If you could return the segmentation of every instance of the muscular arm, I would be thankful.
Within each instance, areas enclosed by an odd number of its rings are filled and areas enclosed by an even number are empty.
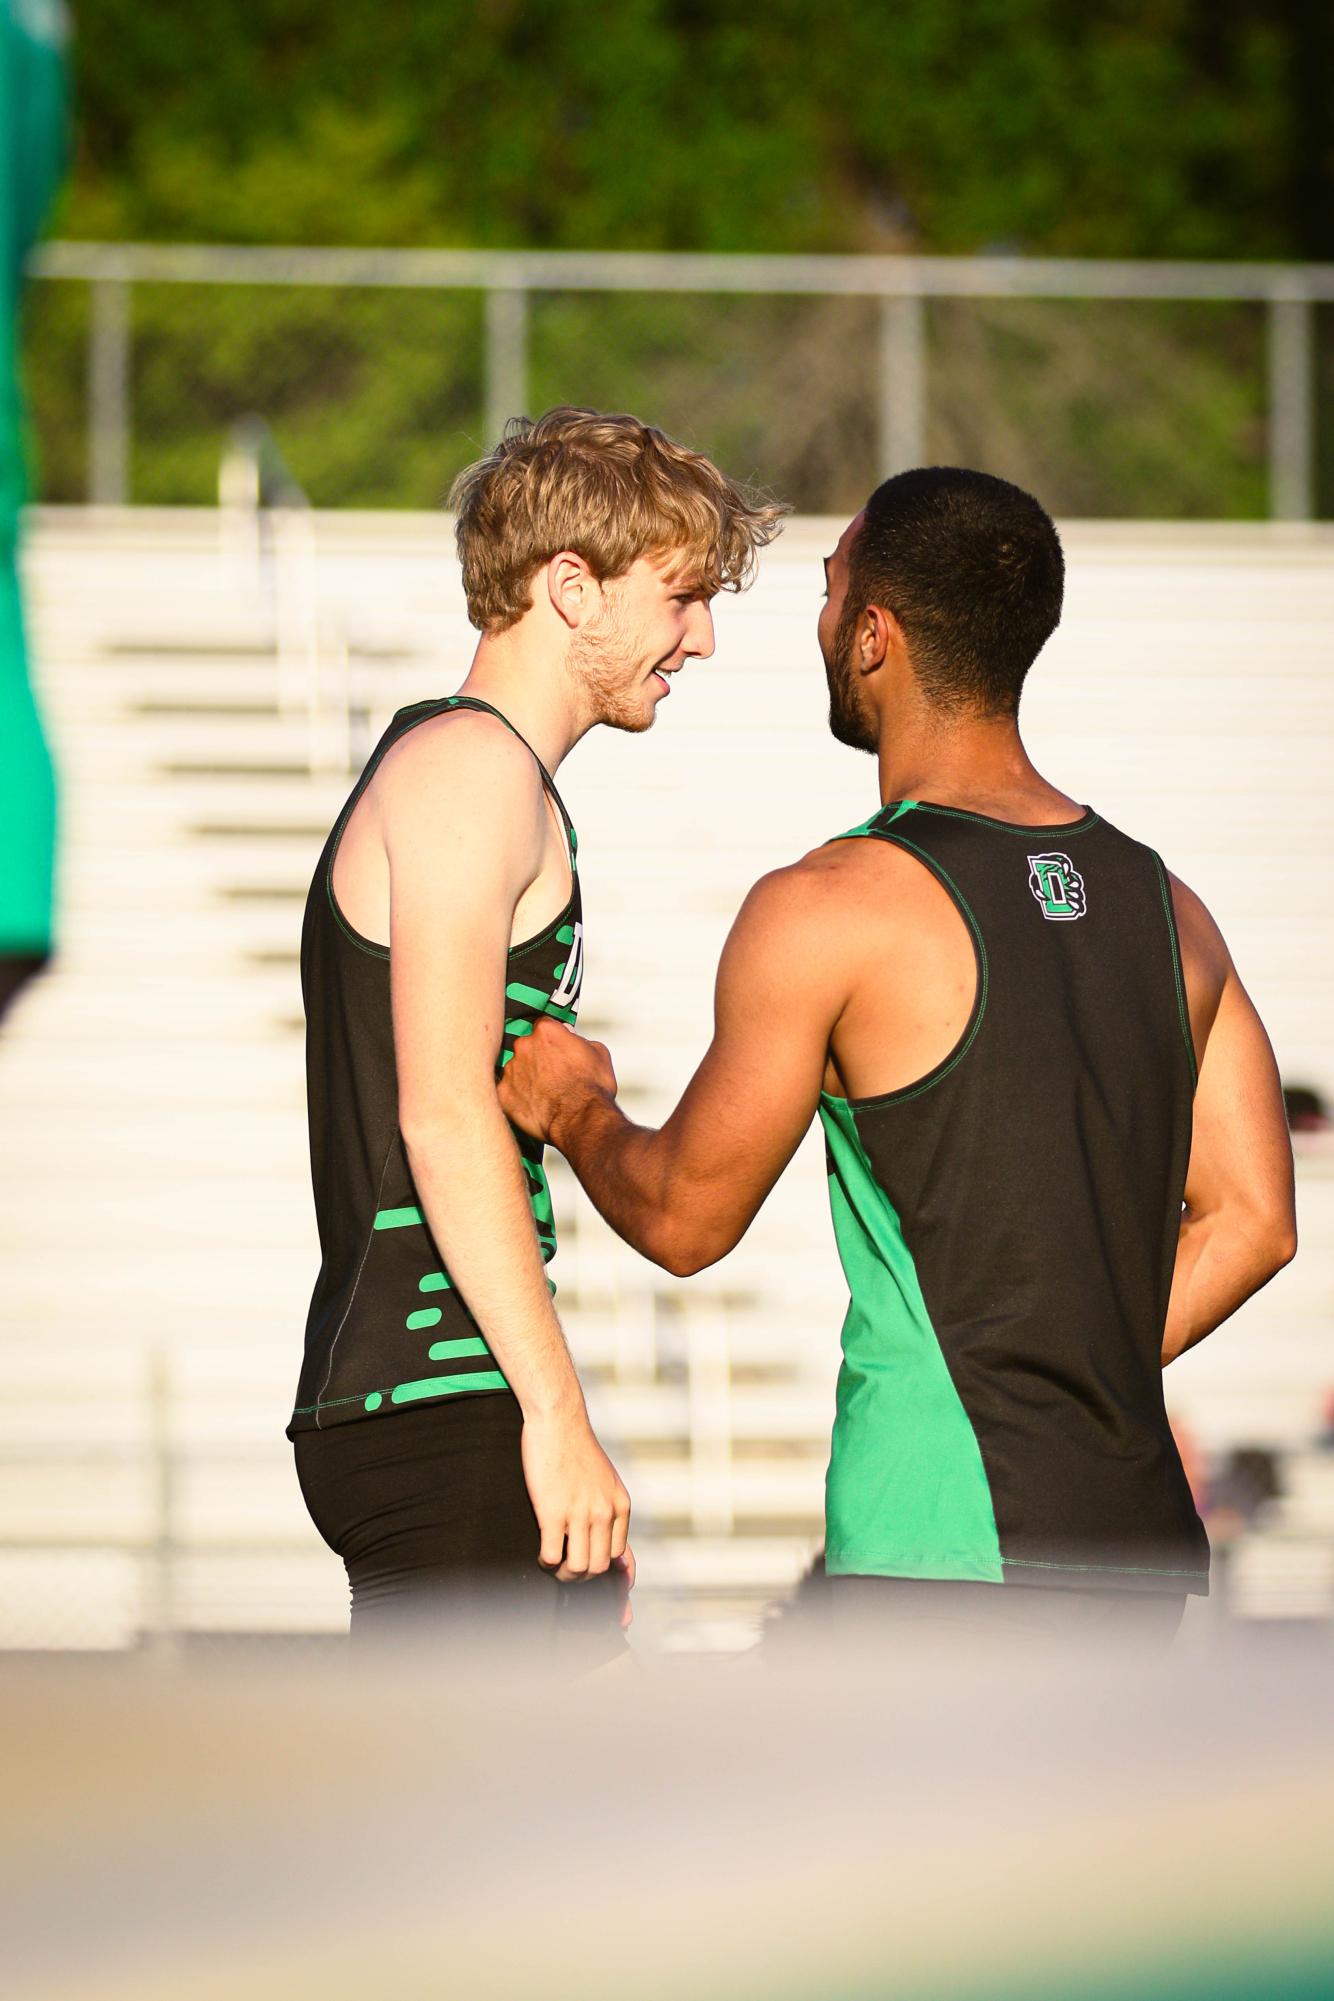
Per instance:
[[[1277,1068],[1265,1030],[1238,977],[1220,933],[1201,901],[1173,878],[1173,894],[1200,1073],[1194,1105],[1193,1137],[1184,1193],[1185,1203],[1162,1350],[1164,1366],[1204,1338],[1291,1259],[1296,1248],[1292,1157]]]
[[[637,1127],[618,1109],[610,1060],[599,1044],[596,1068],[569,1032],[543,1024],[507,1072],[504,1095],[515,1122],[545,1134],[563,1152],[597,1208],[614,1229],[644,1255],[678,1276],[697,1272],[734,1248],[794,1152],[817,1106],[831,1033],[846,999],[845,967],[831,926],[829,884],[819,870],[800,865],[765,878],[750,892],[727,941],[716,982],[714,1039],[679,1105],[659,1131]]]
[[[401,1128],[414,1181],[432,1235],[524,1411],[524,1470],[542,1531],[541,1561],[559,1566],[567,1541],[564,1575],[605,1568],[623,1549],[628,1500],[588,1427],[582,1392],[550,1298],[518,1150],[496,1094],[495,1065],[503,1034],[506,959],[516,903],[541,870],[547,822],[540,780],[527,753],[500,725],[467,719],[420,729],[382,767],[380,822],[390,873],[390,974]]]

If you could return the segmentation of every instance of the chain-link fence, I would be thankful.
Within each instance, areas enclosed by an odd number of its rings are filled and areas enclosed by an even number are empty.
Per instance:
[[[1334,511],[1334,271],[1327,267],[1060,264],[1020,260],[761,258],[287,250],[52,244],[38,256],[29,295],[26,352],[37,461],[34,490],[42,500],[204,504],[215,500],[220,452],[231,425],[251,412],[266,419],[292,472],[316,506],[432,508],[510,414],[566,402],[634,410],[810,512],[850,512],[884,474],[921,461],[969,463],[1020,481],[1064,516],[1139,518],[1300,518]]]

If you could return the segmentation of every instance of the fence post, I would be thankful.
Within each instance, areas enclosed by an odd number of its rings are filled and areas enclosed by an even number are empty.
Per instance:
[[[921,296],[882,296],[879,307],[878,380],[878,468],[883,479],[923,463],[926,449],[925,352],[925,310]]]
[[[509,418],[526,414],[527,378],[528,292],[518,287],[489,290],[486,295],[485,356],[486,428],[489,445],[499,440]]]
[[[88,367],[88,498],[95,505],[123,505],[129,498],[130,286],[123,278],[102,277],[92,280]]]
[[[1274,292],[1268,302],[1267,317],[1269,484],[1269,512],[1273,519],[1309,520],[1314,512],[1314,452],[1313,448],[1314,386],[1313,303],[1301,292]]]
[[[154,1498],[155,1533],[151,1556],[147,1637],[154,1654],[163,1661],[172,1660],[177,1650],[179,1633],[175,1586],[176,1536],[176,1488],[169,1365],[165,1353],[156,1349],[150,1353],[148,1383]]]

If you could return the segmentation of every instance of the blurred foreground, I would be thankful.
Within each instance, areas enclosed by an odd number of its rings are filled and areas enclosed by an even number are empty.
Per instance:
[[[862,1649],[616,1671],[573,1684],[516,1675],[512,1658],[452,1654],[164,1678],[145,1665],[66,1663],[0,1671],[0,1723],[9,1788],[1,1909],[13,2001],[124,2001],[416,1997],[790,1997],[795,2001],[890,1997],[1198,1997],[1221,2001],[1328,1996],[1334,1981],[1328,1861],[1334,1839],[1334,1730],[1326,1649],[1251,1645],[1199,1667],[1154,1671],[1118,1655],[907,1659]]]

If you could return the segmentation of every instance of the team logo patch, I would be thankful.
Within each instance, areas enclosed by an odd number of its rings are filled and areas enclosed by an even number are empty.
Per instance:
[[[1050,921],[1073,921],[1086,914],[1087,904],[1083,878],[1075,869],[1068,855],[1056,851],[1027,856],[1030,867],[1029,888],[1041,907],[1044,918]]]

